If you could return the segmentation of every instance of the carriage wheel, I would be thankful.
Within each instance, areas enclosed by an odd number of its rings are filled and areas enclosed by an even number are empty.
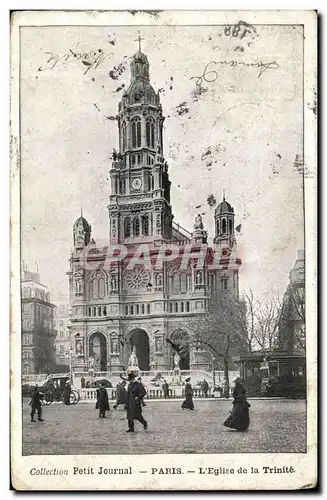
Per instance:
[[[70,404],[74,404],[73,405],[78,403],[80,398],[79,392],[78,392],[74,390],[72,392],[71,390],[70,399]]]
[[[53,395],[50,393],[45,393],[45,394],[41,402],[42,405],[49,405],[53,402],[54,398],[53,400]]]

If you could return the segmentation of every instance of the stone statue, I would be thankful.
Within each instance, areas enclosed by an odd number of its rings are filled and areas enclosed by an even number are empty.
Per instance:
[[[203,230],[204,228],[201,215],[199,213],[195,219],[194,226],[193,226],[195,230]]]
[[[136,354],[136,347],[134,346],[131,354],[129,358],[128,366],[130,367],[134,367],[138,368],[138,360]]]
[[[174,358],[174,369],[179,369],[180,357],[178,353],[176,352],[175,351]]]
[[[115,148],[114,148],[112,152],[112,157],[113,161],[116,161],[117,159],[117,152]]]
[[[90,370],[94,369],[94,360],[92,356],[90,356],[89,359],[89,369],[92,369]]]

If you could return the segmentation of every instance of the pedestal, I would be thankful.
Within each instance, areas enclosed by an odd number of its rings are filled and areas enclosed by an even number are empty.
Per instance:
[[[173,373],[172,381],[171,384],[174,385],[181,385],[182,383],[180,369],[178,368],[174,368]]]

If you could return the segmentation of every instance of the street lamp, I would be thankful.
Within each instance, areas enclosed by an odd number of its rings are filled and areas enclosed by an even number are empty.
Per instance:
[[[212,357],[212,361],[213,377],[213,383],[214,389],[216,385],[215,372],[215,363],[216,359],[213,355]]]
[[[69,351],[66,352],[66,358],[69,358],[69,375],[71,386],[73,382],[73,348],[74,347],[70,346]]]

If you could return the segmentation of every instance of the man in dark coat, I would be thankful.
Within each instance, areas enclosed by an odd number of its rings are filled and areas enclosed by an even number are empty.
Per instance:
[[[208,382],[204,379],[202,383],[202,390],[204,394],[205,398],[209,397],[208,396],[208,392],[209,388]]]
[[[124,380],[119,384],[117,384],[116,393],[116,402],[114,406],[112,407],[116,410],[118,406],[122,404],[126,405],[127,396],[127,392],[125,387],[126,385],[126,381]]]
[[[144,396],[141,399],[142,408],[143,407],[147,406],[146,405],[145,401],[144,403],[144,398],[146,394],[146,390],[142,382],[142,380],[140,376],[138,379],[138,383],[140,384],[142,392],[144,392]]]
[[[42,395],[37,384],[36,383],[35,387],[32,392],[31,396],[31,400],[29,404],[31,405],[31,422],[35,422],[34,417],[36,411],[37,411],[38,417],[38,421],[44,421],[42,418],[42,407],[41,403]]]
[[[193,390],[190,381],[190,377],[185,380],[186,384],[185,385],[185,399],[182,404],[181,408],[184,409],[194,410],[193,395]]]
[[[135,379],[135,374],[129,372],[128,377],[129,382],[127,390],[127,395],[126,408],[128,424],[128,430],[125,432],[134,432],[134,420],[138,420],[143,426],[145,431],[148,426],[146,421],[142,415],[142,406],[141,399],[145,396],[145,392],[144,387],[139,384]]]
[[[69,381],[67,381],[64,388],[63,393],[63,400],[65,405],[70,405],[70,403],[71,387]]]
[[[165,379],[164,382],[162,386],[163,391],[164,395],[164,398],[169,398],[169,385]]]
[[[246,391],[241,382],[239,376],[235,381],[233,393],[234,400],[233,401],[233,407],[228,418],[227,418],[223,424],[226,427],[234,429],[238,431],[245,431],[249,428],[250,420],[249,411],[250,405],[247,401],[246,396]]]
[[[97,391],[97,396],[96,409],[99,409],[99,418],[106,418],[105,413],[107,412],[105,411],[110,411],[109,400],[107,391],[100,382],[98,390]]]
[[[84,389],[85,387],[85,380],[84,376],[82,376],[81,381],[81,388]]]

